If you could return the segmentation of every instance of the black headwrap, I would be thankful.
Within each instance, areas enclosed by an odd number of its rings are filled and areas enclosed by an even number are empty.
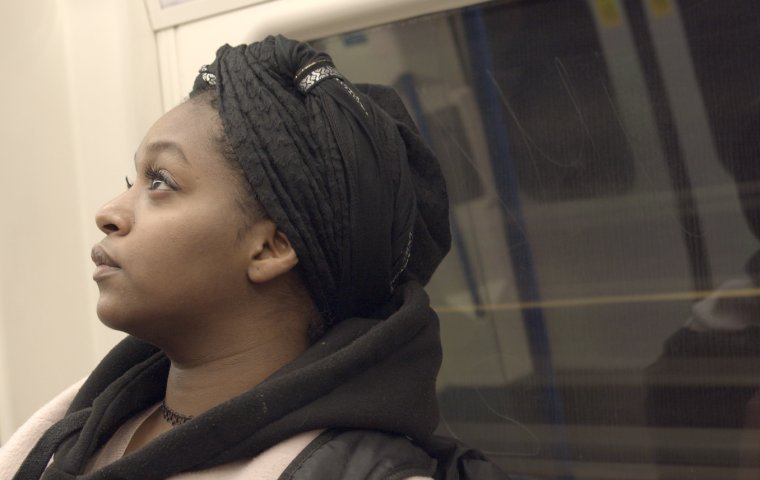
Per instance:
[[[288,237],[298,255],[302,276],[318,307],[329,323],[354,315],[369,315],[384,302],[405,275],[425,284],[449,248],[448,206],[445,184],[435,157],[421,140],[398,95],[389,88],[371,85],[357,88],[339,74],[328,55],[315,52],[309,45],[278,36],[248,45],[220,47],[212,64],[203,67],[195,82],[193,92],[216,87],[219,99],[218,108],[226,135],[257,198],[269,216]]]

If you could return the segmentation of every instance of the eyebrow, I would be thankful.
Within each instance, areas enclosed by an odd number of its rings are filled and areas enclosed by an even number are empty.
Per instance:
[[[172,141],[159,140],[148,144],[145,148],[145,152],[148,154],[156,154],[165,151],[169,151],[177,155],[178,158],[184,163],[189,165],[190,163],[187,158],[179,144]],[[137,152],[135,156],[136,159]]]

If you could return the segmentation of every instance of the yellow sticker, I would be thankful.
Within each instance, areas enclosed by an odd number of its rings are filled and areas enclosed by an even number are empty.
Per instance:
[[[659,17],[670,15],[673,11],[673,6],[671,0],[649,0],[650,10],[653,15]]]
[[[600,18],[601,23],[605,26],[610,27],[621,25],[621,19],[620,8],[617,0],[595,0],[594,3]]]

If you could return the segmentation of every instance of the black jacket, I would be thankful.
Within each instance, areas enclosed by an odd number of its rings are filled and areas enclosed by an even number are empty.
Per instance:
[[[417,445],[434,445],[432,433],[439,421],[434,381],[441,361],[438,321],[421,286],[411,281],[396,289],[392,301],[370,318],[353,318],[342,321],[300,357],[251,390],[220,405],[173,429],[139,450],[93,473],[81,474],[88,460],[113,434],[124,421],[163,398],[169,363],[168,358],[158,348],[131,337],[118,344],[93,372],[76,396],[66,416],[46,432],[24,462],[15,478],[25,480],[41,478],[48,480],[93,479],[161,479],[182,472],[206,469],[238,460],[251,458],[268,448],[298,433],[320,429],[366,430],[386,432],[401,438],[409,438]],[[47,466],[54,453],[54,461]]]
[[[478,452],[444,437],[432,437],[424,446],[416,444],[408,438],[376,431],[356,430],[343,431],[329,430],[323,433],[298,455],[278,480],[402,480],[412,476],[427,476],[443,480],[507,480],[508,476]]]

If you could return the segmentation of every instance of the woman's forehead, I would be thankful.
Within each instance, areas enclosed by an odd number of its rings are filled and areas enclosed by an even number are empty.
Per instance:
[[[183,157],[187,161],[191,161],[195,152],[207,153],[214,148],[213,138],[220,126],[218,114],[210,107],[199,102],[187,101],[175,107],[160,117],[147,132],[136,153],[136,158],[162,150],[169,150]]]

